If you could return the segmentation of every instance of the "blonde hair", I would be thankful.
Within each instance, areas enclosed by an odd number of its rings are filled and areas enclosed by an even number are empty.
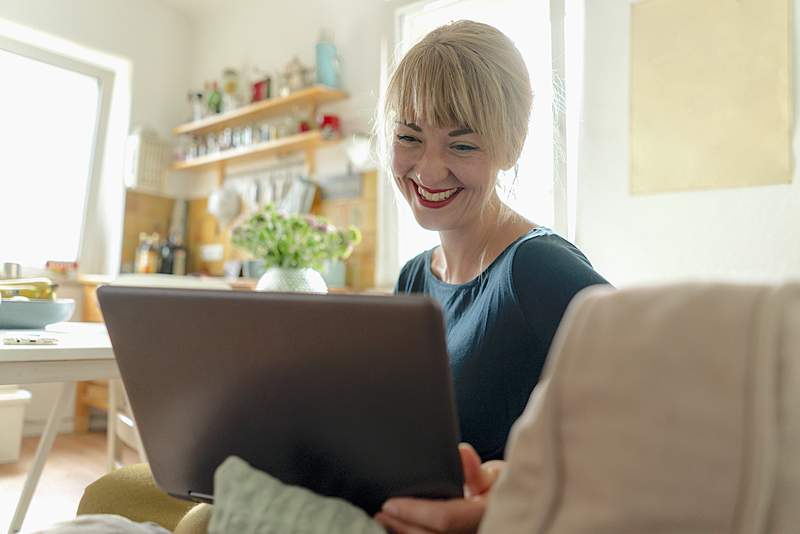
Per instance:
[[[499,169],[506,170],[515,166],[525,141],[533,95],[527,69],[519,51],[507,36],[490,25],[465,20],[444,25],[430,32],[405,55],[395,69],[379,107],[375,123],[380,157],[387,169],[391,167],[391,149],[396,122],[421,122],[436,127],[458,126],[469,128],[483,137],[488,154]]]

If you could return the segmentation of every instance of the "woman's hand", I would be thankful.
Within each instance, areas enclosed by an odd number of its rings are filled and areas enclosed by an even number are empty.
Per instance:
[[[462,443],[459,447],[465,482],[464,487],[465,499],[433,500],[410,498],[390,498],[383,506],[382,510],[374,518],[389,531],[398,534],[470,534],[476,532],[483,516],[489,491],[505,466],[505,461],[491,461],[481,465],[480,457],[470,445]]]

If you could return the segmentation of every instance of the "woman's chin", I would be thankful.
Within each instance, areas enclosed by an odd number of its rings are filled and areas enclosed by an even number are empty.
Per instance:
[[[452,222],[448,220],[450,217],[444,217],[437,213],[432,213],[429,211],[420,211],[417,209],[412,209],[416,222],[423,228],[430,231],[436,231],[436,232],[449,230],[454,226]]]

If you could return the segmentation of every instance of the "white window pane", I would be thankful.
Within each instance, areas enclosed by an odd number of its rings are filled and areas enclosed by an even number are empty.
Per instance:
[[[398,52],[403,55],[428,32],[448,22],[467,19],[490,24],[503,32],[515,43],[527,65],[534,93],[534,101],[529,127],[529,134],[520,159],[516,178],[513,170],[502,174],[499,178],[501,198],[515,210],[538,224],[552,227],[554,222],[553,179],[553,90],[549,2],[532,2],[528,0],[456,0],[447,2],[433,2],[418,10],[409,12],[400,19],[401,40]],[[398,257],[401,264],[421,252],[438,244],[438,234],[420,228],[407,205],[403,201],[399,215]]]
[[[0,122],[0,248],[0,261],[14,261],[29,267],[43,267],[47,260],[76,261],[78,257],[96,128],[99,92],[97,79],[0,49],[0,70],[3,74],[3,82],[0,86],[0,102],[4,102]]]

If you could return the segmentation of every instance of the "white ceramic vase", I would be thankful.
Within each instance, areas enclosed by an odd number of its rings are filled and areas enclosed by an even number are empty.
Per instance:
[[[298,292],[321,293],[327,293],[327,286],[321,274],[316,270],[309,268],[298,269],[296,268],[289,268],[271,267],[265,271],[257,283],[256,290],[261,291]]]

